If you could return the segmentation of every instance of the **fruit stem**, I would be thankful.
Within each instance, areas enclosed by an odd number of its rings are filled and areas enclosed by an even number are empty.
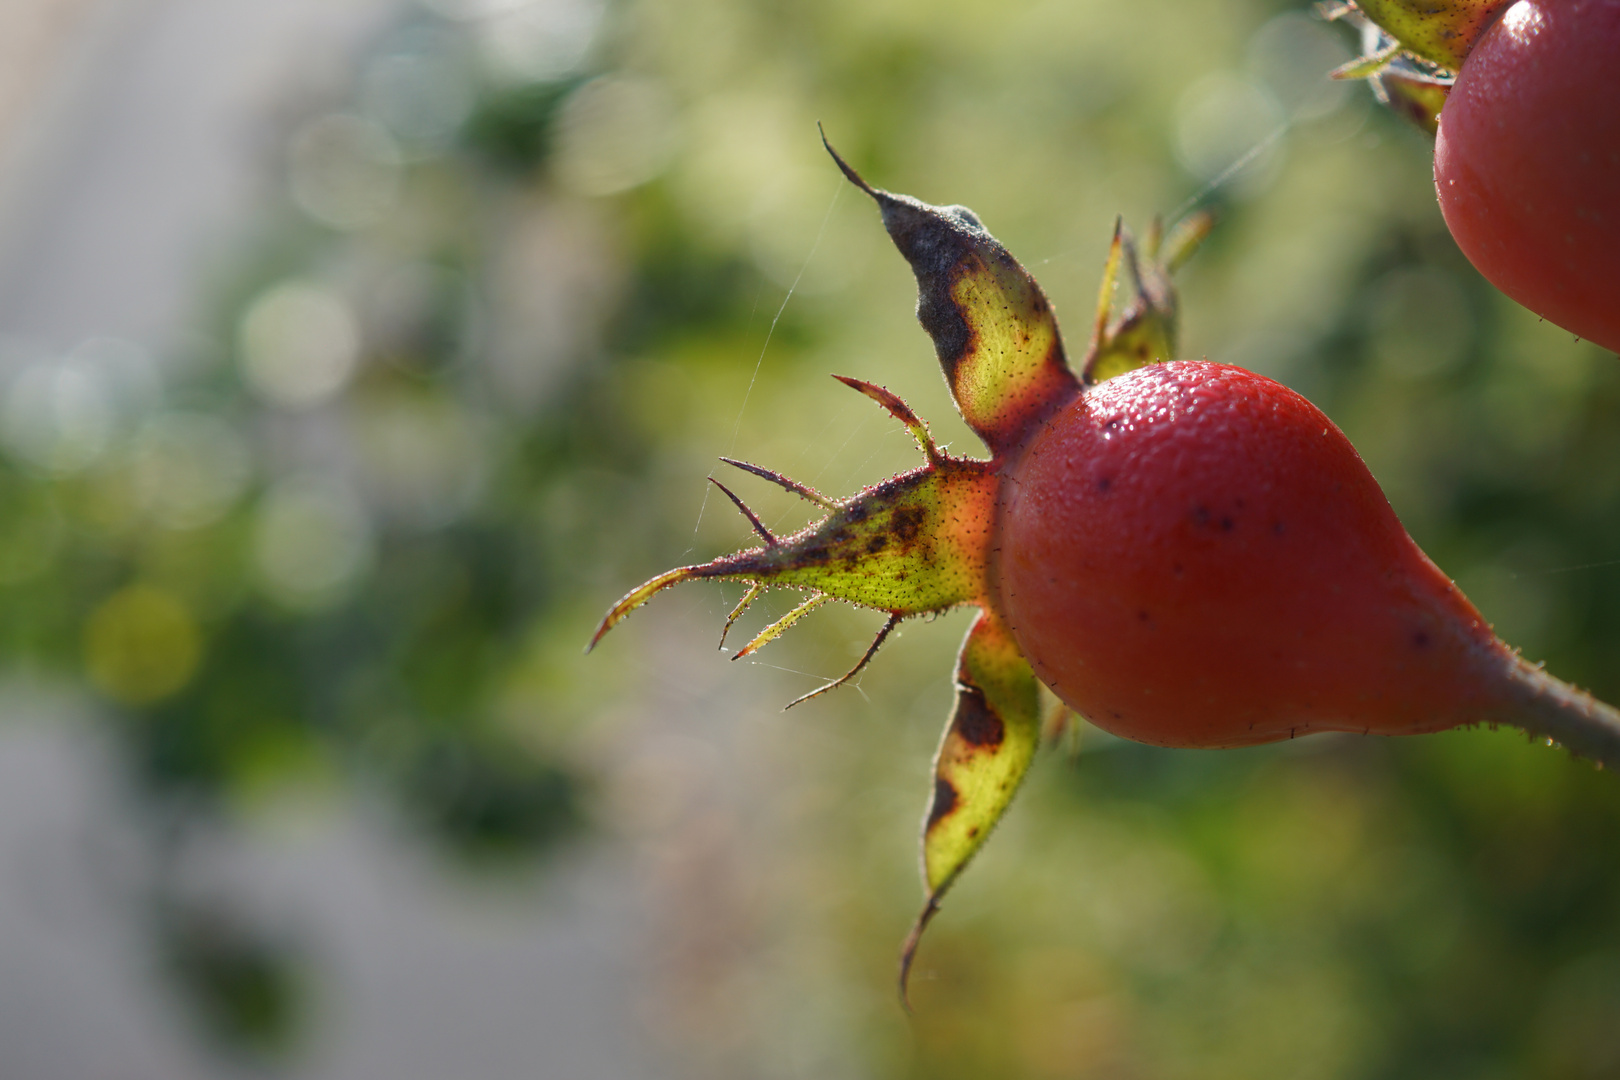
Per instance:
[[[1574,754],[1594,761],[1602,768],[1620,768],[1620,711],[1584,692],[1550,675],[1540,667],[1515,656],[1508,671],[1504,693],[1508,710],[1500,719],[1536,737],[1543,737],[1562,745]]]

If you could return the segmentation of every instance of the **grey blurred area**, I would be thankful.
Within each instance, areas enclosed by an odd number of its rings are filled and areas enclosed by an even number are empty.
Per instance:
[[[351,52],[395,6],[382,0],[199,3],[182,0],[12,0],[7,6],[8,38],[32,63],[14,68],[0,110],[0,194],[0,323],[7,335],[63,347],[92,336],[124,338],[153,348],[181,331],[202,270],[219,253],[265,186],[266,139],[282,111],[327,91],[345,75]]]
[[[425,849],[395,813],[359,789],[282,793],[247,816],[252,826],[146,820],[155,810],[134,789],[101,701],[10,662],[0,709],[0,1074],[10,1080],[166,1080],[263,1072],[314,1078],[570,1077],[627,1080],[650,1074],[632,1010],[641,917],[626,857],[606,842],[576,844],[544,873],[518,866],[490,881],[460,876]],[[195,334],[203,286],[283,182],[276,166],[288,121],[344,88],[360,49],[403,13],[395,0],[9,0],[0,7],[0,333],[8,376],[22,363],[111,340],[161,362]],[[296,1050],[267,1059],[220,1053],[194,1000],[188,1005],[169,976],[189,956],[202,958],[202,987],[217,984],[298,1012]],[[278,961],[266,969],[254,943]]]
[[[230,920],[244,910],[304,964],[311,1011],[292,1056],[276,1060],[275,1074],[308,1078],[569,1077],[631,1078],[649,1075],[630,1007],[638,913],[623,860],[606,851],[578,851],[538,882],[477,887],[447,874],[386,816],[355,803],[302,810],[291,804],[262,817],[259,830],[192,838],[180,887],[194,902],[195,932],[209,934],[209,906],[226,901]],[[0,747],[0,1041],[5,1076],[19,1080],[104,1077],[125,1080],[169,1080],[262,1073],[264,1065],[221,1056],[169,986],[146,924],[135,919],[155,873],[165,872],[128,816],[140,811],[119,795],[121,776],[105,745],[60,702],[8,700]]]

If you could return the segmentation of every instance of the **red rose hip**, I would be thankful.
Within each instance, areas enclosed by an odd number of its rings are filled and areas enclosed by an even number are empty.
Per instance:
[[[1101,384],[1049,419],[1004,476],[1000,499],[1000,555],[991,566],[1003,617],[1042,681],[1095,725],[1131,739],[1166,746],[1217,747],[1263,742],[1324,729],[1400,735],[1433,731],[1480,719],[1487,709],[1484,689],[1510,658],[1477,611],[1411,540],[1353,447],[1327,417],[1291,389],[1241,369],[1200,361],[1144,367]]]
[[[1620,351],[1620,82],[1620,0],[1519,0],[1482,34],[1466,58],[1441,113],[1435,151],[1435,185],[1443,215],[1460,248],[1487,279],[1516,301],[1560,326],[1613,351]]]

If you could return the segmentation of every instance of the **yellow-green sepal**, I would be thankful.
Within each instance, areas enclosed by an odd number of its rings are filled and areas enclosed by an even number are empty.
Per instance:
[[[1508,5],[1509,0],[1356,0],[1355,5],[1366,17],[1396,40],[1406,52],[1454,72],[1460,69],[1474,43],[1500,11]]]
[[[934,760],[932,797],[922,829],[922,870],[928,900],[905,944],[901,958],[900,987],[904,999],[911,963],[922,933],[938,908],[941,898],[983,844],[1010,803],[1039,746],[1042,729],[1040,683],[1005,625],[990,610],[983,610],[970,628],[959,655],[956,676],[957,701]]]
[[[605,616],[589,644],[593,647],[617,623],[660,591],[688,580],[744,581],[756,586],[792,588],[822,594],[763,632],[747,652],[773,638],[816,605],[834,599],[904,617],[981,601],[985,592],[985,566],[993,526],[995,478],[985,463],[942,456],[936,461],[873,486],[850,499],[834,503],[826,518],[784,539],[767,535],[765,545],[663,573],[626,595]],[[745,599],[751,602],[759,594],[752,589]],[[756,518],[738,503],[760,529]]]

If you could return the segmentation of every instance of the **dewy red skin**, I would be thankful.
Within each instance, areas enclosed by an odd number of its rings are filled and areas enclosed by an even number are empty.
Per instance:
[[[1466,598],[1412,541],[1353,447],[1333,423],[1305,399],[1278,383],[1237,368],[1204,362],[1176,362],[1137,369],[1092,388],[1041,426],[1001,483],[999,556],[990,563],[1003,617],[1042,681],[1094,724],[1124,737],[1167,747],[1231,747],[1326,730],[1413,735],[1477,721],[1493,713],[1488,690],[1511,655]]]
[[[1434,162],[1436,193],[1447,224],[1462,251],[1487,279],[1519,303],[1578,336],[1620,353],[1620,0],[1519,0],[1479,37],[1463,63],[1440,115]]]

